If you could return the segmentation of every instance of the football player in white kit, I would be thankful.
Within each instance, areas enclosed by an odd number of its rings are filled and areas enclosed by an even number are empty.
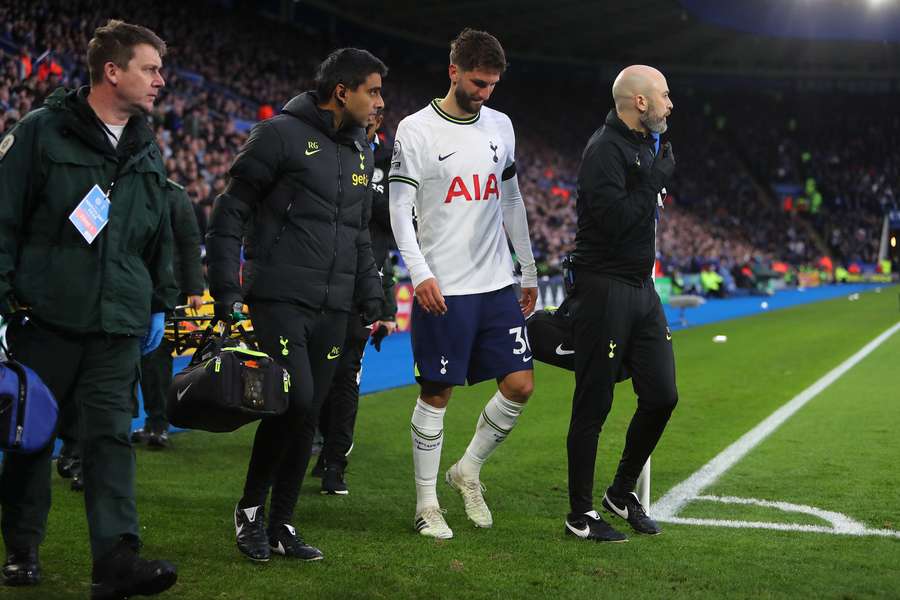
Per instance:
[[[447,540],[453,536],[438,502],[436,489],[443,436],[443,418],[453,386],[495,379],[499,388],[487,403],[477,423],[475,433],[463,456],[445,473],[445,481],[462,495],[467,516],[478,527],[492,527],[492,515],[484,500],[480,476],[481,466],[511,431],[533,390],[532,357],[523,317],[533,311],[537,295],[536,270],[529,237],[526,212],[517,181],[515,163],[515,137],[509,117],[484,106],[506,67],[505,53],[495,37],[485,32],[466,29],[451,43],[449,74],[451,84],[448,94],[402,120],[398,127],[389,180],[392,229],[416,291],[411,321],[415,373],[421,389],[411,420],[411,428],[417,501],[414,527],[420,534]],[[514,293],[514,269],[507,242],[507,233],[522,270],[521,300]],[[417,219],[418,237],[413,222],[413,205]]]

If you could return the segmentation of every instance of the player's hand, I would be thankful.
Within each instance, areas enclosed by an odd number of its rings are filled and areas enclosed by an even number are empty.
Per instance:
[[[537,288],[522,288],[522,294],[519,302],[523,315],[527,316],[533,312],[536,304],[537,296]]]
[[[447,311],[447,307],[443,296],[435,278],[432,277],[419,284],[415,289],[415,296],[418,302],[427,313],[435,315],[444,315]]]
[[[195,311],[199,311],[202,306],[204,301],[203,296],[197,295],[190,295],[187,299],[187,305]]]

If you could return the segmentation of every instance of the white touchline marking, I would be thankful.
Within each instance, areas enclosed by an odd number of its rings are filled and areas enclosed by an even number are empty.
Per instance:
[[[766,527],[774,529],[792,529],[836,533],[835,529],[822,527],[771,523],[757,523],[737,521],[723,521],[712,519],[691,519],[677,518],[677,514],[690,501],[698,498],[701,492],[714,483],[726,472],[802,407],[866,357],[900,329],[900,321],[867,344],[857,352],[774,412],[759,424],[725,449],[688,478],[671,489],[654,505],[652,512],[655,519],[662,522],[716,525],[735,527]],[[889,530],[865,530],[879,532],[872,535],[892,535],[896,533]]]

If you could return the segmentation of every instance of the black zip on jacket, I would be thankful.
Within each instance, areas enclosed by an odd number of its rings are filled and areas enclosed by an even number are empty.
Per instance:
[[[657,196],[663,186],[661,175],[652,169],[655,158],[655,141],[652,136],[629,129],[613,109],[608,115],[604,125],[593,134],[584,150],[579,170],[576,205],[578,221],[576,237],[575,263],[576,271],[589,271],[637,286],[647,285],[651,276],[655,259],[655,239]]]
[[[320,109],[315,92],[306,92],[290,100],[279,115],[256,125],[231,167],[229,187],[216,200],[207,235],[210,288],[215,300],[229,303],[240,299],[296,303],[318,310],[352,311],[355,289],[357,302],[382,298],[380,277],[373,257],[368,226],[371,208],[370,183],[374,169],[373,155],[361,127],[333,128],[333,112]],[[239,260],[243,243],[245,262],[241,273]]]

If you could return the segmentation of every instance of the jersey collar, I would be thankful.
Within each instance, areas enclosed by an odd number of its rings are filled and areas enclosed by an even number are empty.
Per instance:
[[[440,117],[452,123],[456,124],[465,125],[472,124],[478,121],[480,117],[480,111],[474,115],[466,118],[460,118],[452,116],[443,110],[441,108],[439,104],[441,98],[436,98],[431,102],[431,106]]]

